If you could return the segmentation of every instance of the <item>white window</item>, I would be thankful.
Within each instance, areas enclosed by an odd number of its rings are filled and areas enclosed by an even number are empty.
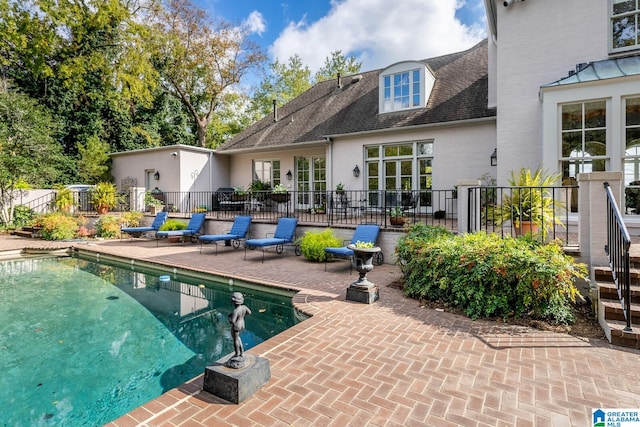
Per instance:
[[[578,173],[587,173],[595,171],[605,171],[607,158],[606,121],[606,101],[602,100],[567,104],[561,106],[562,117],[561,160],[562,179],[570,177],[575,178]]]
[[[640,48],[640,33],[639,29],[640,11],[640,0],[611,0],[611,17],[610,21],[611,41],[611,52],[625,51]]]
[[[264,183],[269,183],[272,187],[281,183],[280,168],[280,160],[253,160],[253,182],[258,180]]]
[[[433,141],[419,141],[406,143],[370,146],[365,147],[366,180],[366,188],[370,193],[379,190],[398,190],[402,191],[431,190],[432,180]],[[430,194],[420,192],[421,206],[430,206]],[[376,198],[371,202],[376,205],[380,201]],[[397,200],[393,199],[386,202],[393,204]],[[415,171],[417,166],[419,170]]]
[[[625,141],[624,174],[625,196],[625,212],[628,214],[640,214],[640,98],[634,97],[625,99],[625,129],[624,133]]]
[[[380,113],[406,110],[425,107],[434,82],[433,76],[425,66],[424,64],[416,62],[405,62],[390,67],[381,73],[379,79],[379,109]]]

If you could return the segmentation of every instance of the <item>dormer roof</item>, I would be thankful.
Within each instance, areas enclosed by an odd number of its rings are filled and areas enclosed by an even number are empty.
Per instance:
[[[491,117],[495,117],[496,111],[487,107],[487,41],[485,40],[468,50],[421,61],[434,74],[435,82],[425,108],[379,114],[379,76],[382,70],[375,70],[341,78],[341,85],[334,79],[321,82],[278,109],[277,122],[271,114],[255,123],[216,149],[219,154],[241,150],[253,150],[283,148],[295,148],[303,144],[324,142],[327,136],[345,135],[396,129],[410,128],[414,126],[452,122]]]

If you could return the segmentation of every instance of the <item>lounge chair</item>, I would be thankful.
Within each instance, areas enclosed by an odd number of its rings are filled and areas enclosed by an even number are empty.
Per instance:
[[[128,227],[124,227],[120,229],[121,233],[130,234],[131,238],[136,237],[140,237],[142,234],[152,232],[157,232],[160,227],[166,220],[168,216],[168,212],[159,212],[154,219],[154,220],[150,226]]]
[[[226,234],[208,235],[202,235],[198,237],[201,244],[200,253],[202,252],[202,248],[205,243],[215,243],[216,249],[216,254],[217,256],[218,247],[217,242],[221,241],[228,242],[236,249],[240,247],[240,241],[245,239],[251,225],[252,217],[250,216],[237,216],[235,219],[230,231]]]
[[[331,247],[325,248],[325,271],[326,271],[327,258],[333,256],[347,258],[350,260],[350,275],[351,273],[353,264],[352,262],[354,255],[353,251],[347,247],[347,244],[354,244],[359,241],[362,242],[370,242],[376,244],[380,229],[380,225],[370,224],[361,224],[356,227],[351,241],[344,241],[345,246],[341,247]],[[379,265],[383,264],[384,257],[382,252],[378,252],[375,257],[374,261]]]
[[[205,213],[194,213],[187,224],[187,228],[182,230],[160,231],[156,232],[157,245],[160,238],[175,236],[185,237],[188,236],[193,244],[196,242],[205,221]]]
[[[298,221],[298,218],[283,218],[285,217],[279,219],[275,232],[272,237],[268,237],[259,239],[250,239],[245,241],[245,253],[244,258],[246,261],[246,252],[247,248],[252,250],[258,247],[262,247],[262,262],[264,262],[264,255],[265,247],[274,246],[276,247],[276,253],[282,254],[284,250],[284,245],[290,245],[294,243],[295,233]],[[302,253],[299,245],[294,245],[294,250],[297,257]]]

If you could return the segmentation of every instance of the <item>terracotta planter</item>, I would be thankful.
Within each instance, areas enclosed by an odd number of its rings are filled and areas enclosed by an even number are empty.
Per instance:
[[[109,207],[104,206],[100,206],[96,208],[98,214],[103,215],[109,212]]]
[[[528,221],[521,221],[519,226],[514,226],[515,233],[517,237],[525,236],[529,234],[534,236],[538,234],[539,228],[539,224],[534,222]]]
[[[179,236],[169,236],[168,238],[168,242],[171,243],[179,243],[181,241],[181,237]]]
[[[390,217],[390,221],[391,225],[396,226],[403,226],[405,222],[404,217],[393,216],[395,217]]]

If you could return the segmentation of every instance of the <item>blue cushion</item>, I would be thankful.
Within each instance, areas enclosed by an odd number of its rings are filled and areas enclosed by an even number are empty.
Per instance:
[[[157,231],[157,237],[180,236],[197,235],[204,224],[205,218],[205,213],[196,213],[192,215],[186,229],[181,230],[161,231]]]
[[[245,242],[246,246],[251,247],[258,247],[275,246],[275,245],[288,243],[291,241],[286,241],[282,239],[270,238],[264,238],[262,239],[250,239]]]
[[[357,226],[351,241],[351,245],[359,241],[364,242],[370,242],[376,244],[380,229],[379,225],[371,224],[362,224]],[[325,248],[325,252],[333,255],[346,257],[350,257],[354,255],[352,250],[345,246],[341,247],[335,248]]]
[[[292,242],[294,238],[298,220],[295,218],[280,218],[273,237],[272,238],[254,239],[247,240],[245,243],[247,247],[262,247],[288,243]]]
[[[380,229],[379,225],[368,224],[370,225],[358,225],[354,233],[351,243],[354,244],[358,241],[365,242],[370,242],[376,244]]]
[[[205,218],[205,213],[197,213],[193,214],[187,226],[186,230],[182,230],[184,231],[188,230],[192,232],[192,234],[197,234],[200,230],[204,224]]]
[[[128,233],[142,233],[154,231],[157,231],[161,225],[165,222],[168,216],[167,212],[161,212],[156,215],[151,226],[131,227],[127,227],[121,228],[121,232]]]
[[[199,236],[199,240],[203,242],[211,242],[232,240],[239,239],[244,239],[249,230],[252,219],[252,216],[237,216],[235,219],[229,234],[207,235]]]
[[[126,228],[121,228],[121,232],[128,233],[142,233],[154,231],[157,230],[152,227],[124,227]]]
[[[325,252],[328,253],[335,255],[340,256],[348,257],[353,255],[354,254],[352,250],[346,247],[339,247],[337,248],[325,248]]]

